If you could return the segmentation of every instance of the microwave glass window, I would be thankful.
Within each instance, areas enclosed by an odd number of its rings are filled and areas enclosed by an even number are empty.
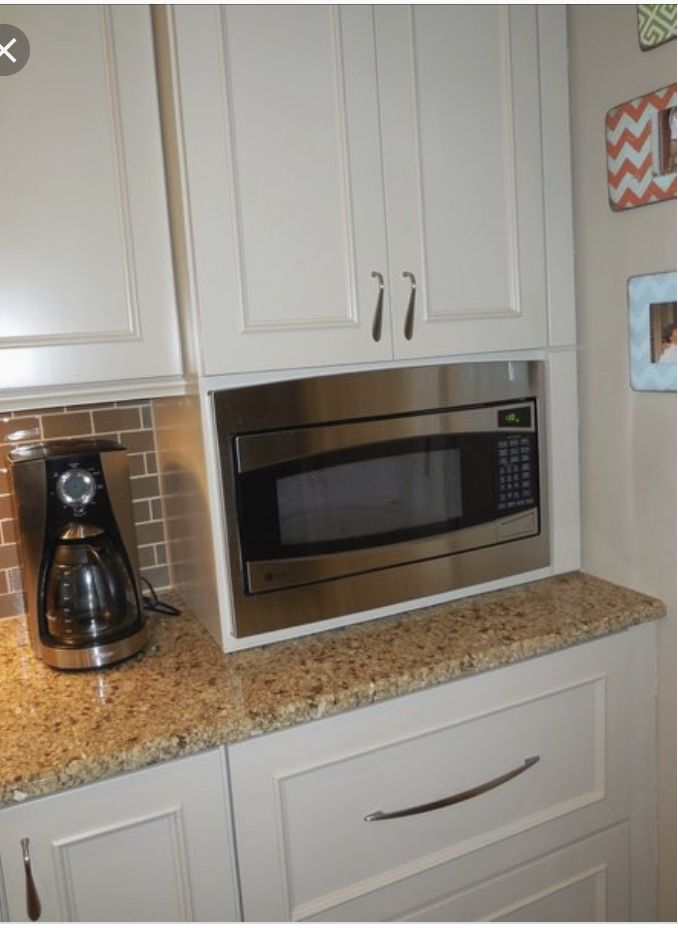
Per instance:
[[[462,491],[460,453],[457,448],[432,448],[425,444],[421,450],[321,467],[279,478],[276,488],[280,542],[283,546],[308,545],[378,536],[396,536],[442,522],[449,523],[462,517]]]
[[[238,478],[241,553],[245,561],[308,556],[394,544],[445,533],[496,518],[496,450],[494,437],[486,434],[453,435],[423,436],[319,454],[242,473]]]

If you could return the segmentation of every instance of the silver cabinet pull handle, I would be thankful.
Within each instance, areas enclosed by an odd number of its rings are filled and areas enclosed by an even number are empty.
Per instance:
[[[539,761],[540,756],[533,756],[525,759],[520,766],[498,777],[472,788],[442,799],[428,803],[386,813],[378,811],[364,815],[364,821],[380,821],[405,817],[431,811],[462,802],[489,791],[512,779],[524,772]]]
[[[33,877],[32,873],[29,844],[29,838],[24,838],[20,840],[24,865],[26,889],[26,909],[29,920],[36,921],[40,918],[41,912],[41,903]]]
[[[372,332],[372,337],[375,342],[380,341],[382,333],[383,305],[384,293],[384,277],[380,272],[372,271],[371,276],[378,279],[379,287],[379,291],[373,319]]]
[[[411,288],[409,302],[404,325],[404,335],[407,340],[411,340],[413,335],[416,292],[417,285],[415,276],[411,272],[403,271],[402,276],[410,280]]]

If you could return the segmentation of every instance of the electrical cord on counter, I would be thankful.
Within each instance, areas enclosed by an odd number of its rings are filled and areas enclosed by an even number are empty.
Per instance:
[[[153,586],[147,578],[140,576],[140,580],[150,589],[148,594],[142,594],[142,599],[143,605],[146,610],[165,615],[172,616],[177,616],[181,615],[181,611],[177,608],[159,599]]]

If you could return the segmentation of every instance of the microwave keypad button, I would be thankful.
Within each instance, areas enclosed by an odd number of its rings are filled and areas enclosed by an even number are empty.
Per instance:
[[[533,450],[532,439],[525,435],[506,435],[497,441],[497,462],[498,480],[497,507],[499,512],[511,512],[516,509],[534,506],[534,496],[532,470],[533,464]]]

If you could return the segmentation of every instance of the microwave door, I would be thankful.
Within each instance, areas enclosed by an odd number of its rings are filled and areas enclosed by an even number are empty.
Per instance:
[[[241,540],[247,592],[270,591],[438,557],[495,544],[500,539],[538,533],[538,512],[534,499],[525,498],[521,510],[497,517],[499,451],[493,434],[473,433],[464,435],[413,435],[374,444],[352,445],[246,471],[238,477]]]

